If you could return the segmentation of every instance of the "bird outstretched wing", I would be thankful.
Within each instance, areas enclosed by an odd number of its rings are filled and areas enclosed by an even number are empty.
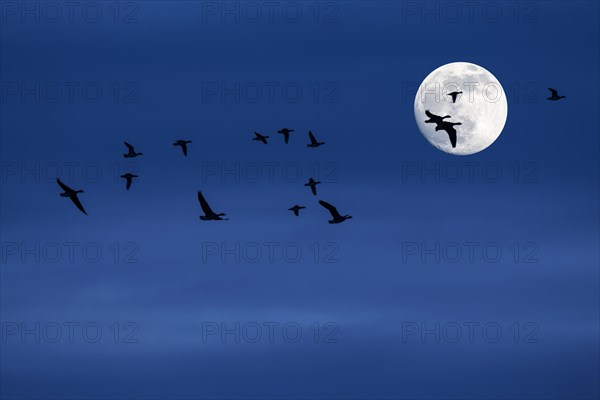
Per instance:
[[[552,95],[553,96],[558,96],[557,90],[556,90],[552,88],[548,88]]]
[[[204,213],[208,215],[209,214],[214,214],[214,213],[205,199],[201,192],[202,191],[198,191],[198,199],[201,207]]]
[[[319,204],[321,205],[328,210],[334,219],[339,218],[341,218],[341,216],[335,207],[329,203],[326,202],[322,200],[319,200]]]
[[[87,215],[87,213],[81,203],[77,195],[70,196],[70,197],[75,206],[86,215]]]
[[[317,141],[315,137],[312,132],[312,130],[311,132],[310,129],[308,134],[312,145],[313,144],[317,144]]]
[[[130,152],[134,152],[134,147],[130,144],[128,142],[124,142],[125,146],[127,147]]]
[[[73,190],[65,184],[59,179],[57,178],[56,180],[59,186],[66,192],[72,192]]]
[[[425,111],[425,112],[428,117],[433,119],[438,118],[440,117],[432,113],[428,110]]]
[[[454,148],[456,147],[457,139],[457,134],[456,130],[452,127],[450,126],[445,129],[448,134],[452,147]]]

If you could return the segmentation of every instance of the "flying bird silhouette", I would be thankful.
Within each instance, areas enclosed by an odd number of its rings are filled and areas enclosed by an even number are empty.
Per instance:
[[[58,184],[63,190],[64,192],[59,194],[62,197],[66,197],[70,198],[77,208],[86,215],[87,215],[87,213],[83,207],[79,199],[78,198],[78,193],[84,193],[84,191],[82,190],[74,190],[66,185],[59,179],[57,178],[56,180]]]
[[[309,130],[309,133],[308,133],[311,143],[306,146],[309,147],[316,148],[326,143],[324,142],[318,142],[312,132],[312,131]]]
[[[457,123],[447,122],[445,121],[440,124],[436,126],[435,130],[437,131],[442,130],[446,131],[449,137],[452,147],[454,148],[456,147],[457,139],[457,133],[455,129],[454,128],[455,125],[463,125],[459,122]]]
[[[307,208],[304,206],[294,205],[293,207],[289,208],[290,211],[294,211],[292,212],[296,215],[294,216],[299,216],[299,210]]]
[[[449,118],[451,118],[450,114],[443,117],[436,115],[432,113],[428,110],[424,111],[429,118],[430,119],[423,121],[426,123],[436,123],[436,125],[438,125],[442,123],[444,119]]]
[[[184,156],[187,157],[187,144],[192,143],[192,141],[188,140],[176,140],[173,144],[173,146],[180,146],[182,149]]]
[[[331,224],[337,224],[343,222],[348,219],[350,219],[353,217],[350,215],[344,215],[342,216],[334,206],[329,203],[322,200],[319,200],[319,204],[321,205],[329,211],[332,216],[333,219],[328,221]]]
[[[199,217],[202,221],[215,220],[228,220],[228,218],[220,218],[227,214],[221,213],[217,214],[211,209],[208,203],[205,199],[201,191],[198,191],[198,199],[201,207],[205,215]]]
[[[132,184],[133,180],[133,178],[137,178],[138,176],[134,174],[130,173],[125,173],[127,174],[121,175],[121,179],[122,178],[126,179],[126,190],[129,190]]]
[[[451,96],[452,98],[453,103],[455,103],[458,95],[464,93],[461,91],[454,91],[456,92],[448,93],[448,96]]]
[[[260,141],[265,144],[268,144],[267,140],[269,137],[270,136],[265,136],[257,132],[254,132],[255,136],[252,140],[256,141]]]
[[[310,187],[313,194],[314,195],[316,196],[317,195],[316,186],[317,185],[321,183],[320,181],[315,181],[312,177],[308,180],[310,181],[303,186],[308,186]]]
[[[292,129],[284,128],[278,131],[278,133],[284,135],[284,140],[287,145],[289,141],[289,134],[295,131]]]
[[[126,158],[133,158],[137,156],[143,155],[143,153],[136,153],[133,146],[130,144],[126,142],[124,142],[125,145],[128,149],[128,153],[125,153],[124,156]]]
[[[549,100],[556,101],[567,97],[565,96],[559,96],[556,90],[552,88],[548,88],[551,93],[551,97],[547,98],[547,100]]]

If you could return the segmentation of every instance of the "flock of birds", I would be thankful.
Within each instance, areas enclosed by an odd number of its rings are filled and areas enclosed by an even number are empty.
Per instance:
[[[204,214],[199,217],[202,221],[216,220],[228,220],[225,213],[215,213],[200,190],[197,195],[200,206]],[[63,191],[60,196],[70,199],[78,209],[86,215],[88,215],[77,194],[85,192],[82,190],[74,190],[57,178],[56,181]],[[325,201],[319,199],[319,204],[329,211],[332,217],[328,222],[331,224],[337,224],[353,217],[350,215],[341,215],[333,205]],[[123,142],[129,151],[123,155],[126,158],[133,158],[144,155],[140,152],[136,152],[134,146],[126,142]],[[188,155],[188,144],[193,142],[189,140],[176,140],[172,146],[180,147],[185,157]],[[308,132],[310,142],[306,147],[316,148],[326,143],[324,142],[319,142],[311,131]],[[126,180],[126,190],[130,189],[134,179],[139,176],[129,172],[120,176]],[[311,177],[304,186],[309,187],[313,195],[317,196],[317,185],[322,182],[316,181]],[[290,133],[294,132],[294,129],[283,128],[277,132],[282,135],[286,144],[289,144]],[[269,137],[254,131],[255,136],[252,140],[261,142],[266,145],[268,142]],[[300,216],[300,210],[307,208],[297,204],[288,209],[296,216]]]
[[[451,144],[454,149],[457,143],[457,132],[454,126],[463,125],[459,122],[454,122],[444,121],[444,119],[453,118],[449,115],[443,116],[439,116],[432,113],[428,110],[425,111],[428,119],[423,122],[428,123],[436,123],[435,131],[444,130],[448,135]],[[556,101],[562,99],[567,97],[558,95],[557,90],[552,88],[547,88],[551,92],[551,96],[547,98],[547,100]],[[456,102],[458,96],[464,92],[458,91],[446,94],[451,97],[453,103],[457,103]]]
[[[463,125],[459,122],[449,122],[444,119],[453,118],[449,115],[442,116],[436,115],[427,110],[425,112],[428,118],[424,123],[436,123],[435,131],[443,130],[448,134],[451,145],[455,149],[457,142],[457,132],[454,126]],[[204,214],[199,218],[204,221],[213,220],[227,220],[225,213],[215,213],[211,208],[200,190],[197,194],[201,208]],[[60,196],[69,198],[80,211],[87,215],[87,213],[78,197],[78,193],[84,193],[84,190],[74,190],[57,178],[57,182],[64,192]],[[319,204],[329,211],[332,217],[328,222],[331,224],[337,224],[352,218],[352,215],[343,215],[331,204],[319,199]],[[125,158],[135,158],[144,154],[140,152],[136,152],[134,146],[124,141],[124,143],[128,150],[124,155]],[[188,144],[193,142],[189,140],[176,140],[172,146],[180,147],[185,157],[188,155]],[[308,134],[310,142],[306,147],[317,148],[326,143],[318,141],[313,133],[309,130]],[[317,196],[317,185],[322,183],[319,181],[315,181],[312,177],[303,185],[310,188],[313,195]],[[120,176],[126,180],[126,190],[130,189],[133,183],[133,179],[139,177],[131,173],[126,173]],[[289,144],[290,134],[295,131],[292,129],[284,128],[276,132],[283,135],[285,144]],[[266,145],[270,136],[262,134],[258,132],[254,132],[255,137],[251,140],[258,141]],[[565,96],[559,96],[557,90],[552,88],[548,88],[552,94],[546,100],[556,101],[567,97]],[[289,209],[296,216],[300,216],[300,211],[307,207],[296,204]],[[464,92],[457,91],[447,94],[452,98],[452,102],[456,103],[457,97]]]

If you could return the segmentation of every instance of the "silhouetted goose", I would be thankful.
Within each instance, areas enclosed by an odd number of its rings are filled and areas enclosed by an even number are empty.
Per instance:
[[[341,215],[334,206],[322,200],[319,200],[319,204],[320,204],[329,211],[332,216],[333,219],[328,221],[331,224],[337,224],[343,222],[348,219],[350,219],[353,217],[350,215]]]
[[[318,142],[312,132],[312,131],[309,130],[309,133],[308,133],[311,143],[306,146],[316,148],[326,143],[324,142]]]
[[[192,143],[192,141],[186,140],[176,140],[173,144],[173,146],[180,146],[182,149],[184,156],[187,157],[187,145],[188,143]]]
[[[133,178],[137,178],[138,176],[134,174],[130,173],[125,173],[127,174],[121,175],[121,179],[122,178],[126,179],[126,190],[129,190],[132,184]]]
[[[224,213],[220,213],[218,214],[212,211],[212,210],[202,194],[201,191],[198,191],[198,199],[200,203],[202,209],[205,215],[199,217],[200,219],[204,221],[213,220],[228,220],[228,218],[222,218],[220,217],[227,215]]]
[[[293,213],[297,216],[299,216],[299,210],[307,208],[304,206],[295,205],[288,210],[293,211]]]
[[[443,117],[436,115],[432,113],[428,110],[424,111],[429,118],[430,119],[423,121],[426,123],[435,123],[438,125],[442,123],[444,119],[449,118],[451,118],[450,114]]]
[[[566,98],[566,96],[559,96],[556,89],[551,88],[547,88],[549,89],[551,93],[551,97],[547,98],[547,100],[550,100],[555,101],[559,100],[563,98]]]
[[[456,147],[457,139],[457,133],[455,129],[454,128],[455,125],[463,125],[459,122],[460,123],[456,123],[448,122],[445,121],[440,124],[436,126],[435,130],[437,131],[442,130],[446,131],[449,137],[452,147],[454,148]]]
[[[460,91],[455,91],[457,92],[448,93],[448,95],[452,97],[453,104],[454,102],[455,104],[458,95],[464,93]]]
[[[124,142],[125,145],[128,149],[128,153],[125,153],[124,156],[126,158],[133,158],[137,156],[143,155],[143,153],[136,153],[133,146],[130,144],[126,142]]]
[[[308,186],[310,187],[313,194],[314,195],[316,196],[317,195],[316,186],[317,185],[321,183],[320,181],[314,181],[312,177],[308,180],[310,181],[303,186]]]
[[[295,131],[292,129],[284,128],[280,130],[277,132],[284,135],[284,140],[287,145],[289,141],[289,134]]]
[[[66,197],[70,198],[73,203],[74,203],[76,207],[86,215],[87,215],[87,212],[86,212],[77,196],[79,192],[80,193],[84,193],[84,191],[82,190],[74,190],[63,183],[62,183],[60,179],[56,179],[58,185],[62,188],[64,192],[59,194],[62,197]]]
[[[267,140],[269,137],[270,136],[266,136],[259,134],[261,133],[255,132],[254,131],[255,136],[256,137],[251,140],[258,141],[260,141],[265,144],[268,144]]]

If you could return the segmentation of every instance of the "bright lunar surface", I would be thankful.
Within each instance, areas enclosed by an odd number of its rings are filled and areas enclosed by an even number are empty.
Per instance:
[[[441,66],[429,74],[421,84],[416,95],[414,105],[415,117],[420,131],[432,145],[445,152],[457,155],[467,155],[479,152],[491,145],[501,134],[507,119],[508,107],[505,93],[499,82],[489,71],[475,64],[464,62],[455,62]],[[428,118],[425,113],[426,109],[438,116],[451,115],[443,121],[462,124],[455,126],[457,140],[455,149],[451,144],[448,133],[443,130],[435,131],[436,123],[424,123]],[[448,93],[460,92],[454,104],[452,98]]]

